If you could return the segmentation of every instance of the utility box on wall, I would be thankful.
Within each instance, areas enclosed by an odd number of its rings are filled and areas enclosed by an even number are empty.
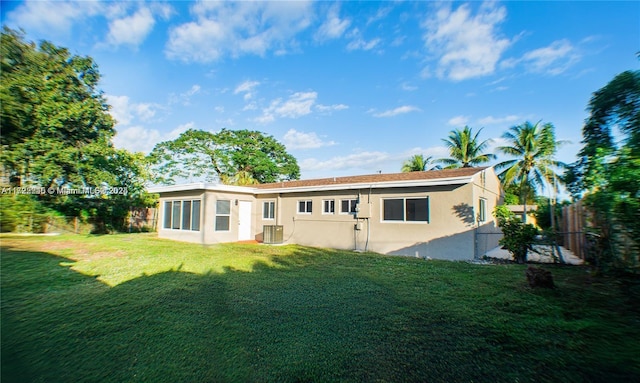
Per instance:
[[[359,218],[371,218],[371,203],[359,203],[356,208],[356,217]]]
[[[263,225],[263,243],[268,244],[283,244],[283,225]]]

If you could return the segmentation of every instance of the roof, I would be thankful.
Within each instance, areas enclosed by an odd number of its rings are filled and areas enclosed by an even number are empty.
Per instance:
[[[402,173],[377,174],[316,179],[287,181],[247,186],[236,186],[200,183],[155,187],[149,188],[149,192],[158,193],[197,190],[203,190],[258,194],[318,191],[325,190],[342,190],[358,188],[381,188],[404,187],[448,185],[470,184],[474,175],[488,168],[486,167],[477,167],[475,168],[465,168]]]
[[[375,184],[391,182],[414,181],[445,179],[464,177],[470,177],[488,167],[477,167],[475,168],[465,168],[441,170],[420,171],[403,173],[375,174],[354,176],[339,177],[305,180],[296,180],[255,185],[255,189],[295,188],[321,186],[351,184]]]

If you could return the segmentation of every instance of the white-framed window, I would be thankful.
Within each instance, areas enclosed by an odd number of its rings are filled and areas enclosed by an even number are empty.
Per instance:
[[[486,211],[486,206],[487,200],[483,198],[479,198],[478,213],[478,222],[485,222],[487,218]]]
[[[396,222],[429,222],[429,197],[418,197],[416,198],[393,198],[383,199],[383,221]]]
[[[215,231],[229,231],[230,227],[231,200],[217,200],[216,203],[215,228]]]
[[[331,199],[333,200],[323,200],[323,214],[334,214],[335,212],[335,200]]]
[[[344,199],[342,200],[341,201],[341,214],[356,214],[357,199]]]
[[[264,202],[263,203],[263,219],[267,220],[271,220],[275,219],[275,201],[266,201]]]
[[[312,201],[310,200],[301,200],[299,201],[298,202],[298,211],[297,209],[298,214],[311,214],[312,212]]]
[[[163,229],[200,231],[200,214],[201,204],[200,200],[175,200],[173,201],[164,201],[164,210]]]

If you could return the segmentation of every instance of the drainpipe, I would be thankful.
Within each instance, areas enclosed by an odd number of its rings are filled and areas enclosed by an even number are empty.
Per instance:
[[[200,217],[201,223],[200,221],[201,239],[201,244],[205,245],[205,234],[207,230],[206,229],[205,225],[206,221],[206,217],[207,215],[205,214],[206,210],[206,196],[207,194],[206,187],[204,191],[203,191],[201,208]]]

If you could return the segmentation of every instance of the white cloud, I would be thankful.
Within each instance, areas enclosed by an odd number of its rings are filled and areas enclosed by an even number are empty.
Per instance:
[[[157,111],[161,106],[151,103],[135,103],[131,102],[128,96],[124,96],[106,95],[107,101],[111,108],[109,112],[116,121],[118,126],[126,126],[131,124],[136,119],[145,122],[151,120],[156,115]]]
[[[190,89],[178,95],[172,94],[169,97],[169,104],[181,103],[185,106],[191,105],[190,104],[191,97],[201,92],[201,86],[195,83]]]
[[[347,19],[340,19],[339,12],[339,4],[335,3],[329,10],[327,14],[327,18],[324,22],[319,28],[315,35],[316,40],[322,41],[332,39],[340,38],[344,33],[351,23],[351,20]]]
[[[318,111],[328,113],[335,111],[345,110],[349,108],[350,107],[344,104],[340,104],[326,105],[319,104],[314,107],[318,110]]]
[[[574,46],[568,40],[564,39],[555,41],[546,47],[536,49],[525,54],[521,59],[530,71],[540,73],[546,73],[552,75],[557,75],[563,73],[582,58]]]
[[[389,153],[376,151],[370,152],[365,151],[344,156],[339,156],[328,159],[330,160],[321,161],[314,158],[305,159],[300,162],[301,171],[333,170],[352,169],[368,169],[386,164],[389,161],[390,157]]]
[[[500,37],[497,28],[506,18],[506,9],[491,2],[484,2],[476,14],[472,15],[469,4],[464,4],[452,11],[451,4],[441,4],[432,17],[428,18],[422,25],[426,30],[424,38],[426,48],[434,55],[438,57],[437,67],[435,71],[439,77],[458,81],[486,75],[493,73],[503,53],[511,43],[509,39]],[[426,68],[423,74],[432,73],[430,69]]]
[[[417,111],[420,111],[420,109],[416,107],[406,105],[408,106],[401,106],[394,109],[393,109],[378,113],[372,112],[374,117],[382,118],[389,117],[398,116],[396,115],[404,114]]]
[[[146,154],[150,153],[158,143],[171,140],[178,138],[180,134],[195,127],[193,121],[179,126],[169,132],[164,134],[156,129],[150,129],[140,126],[134,126],[123,128],[117,128],[115,137],[113,139],[113,143],[115,147],[128,150],[134,152],[142,152]]]
[[[452,118],[448,120],[448,125],[459,127],[467,125],[469,121],[469,117],[460,115]]]
[[[74,23],[88,17],[97,15],[103,12],[104,8],[104,4],[99,2],[55,1],[26,1],[7,15],[6,23],[10,25],[14,24],[17,27],[21,27],[30,32],[59,33],[70,33]]]
[[[157,143],[161,141],[162,136],[158,130],[145,128],[141,126],[131,126],[133,127],[122,128],[118,128],[115,136],[113,139],[113,143],[115,147],[128,150],[132,152],[140,152],[147,153],[151,152]]]
[[[156,114],[156,112],[155,108],[158,107],[154,104],[148,103],[140,103],[134,105],[134,109],[138,116],[142,121],[148,121],[152,119]]]
[[[299,132],[294,129],[289,129],[291,130],[287,131],[283,138],[284,143],[287,149],[310,149],[333,145],[337,144],[333,141],[325,141],[316,134],[317,133],[311,132],[309,133]]]
[[[512,123],[517,121],[521,119],[521,117],[516,115],[510,115],[502,117],[497,117],[489,116],[478,119],[478,124],[483,126],[490,125],[495,125]]]
[[[414,91],[418,90],[418,87],[413,85],[411,85],[405,82],[401,84],[401,89],[405,91]]]
[[[249,54],[263,56],[269,51],[285,52],[290,48],[296,46],[295,36],[310,25],[312,17],[312,4],[306,1],[286,2],[214,2],[207,1],[194,4],[190,10],[196,20],[179,25],[170,30],[165,52],[167,57],[184,61],[211,62],[226,56],[236,57]]]
[[[381,41],[379,38],[377,38],[367,41],[361,38],[356,38],[356,39],[350,42],[347,46],[347,50],[351,51],[356,50],[363,50],[367,51],[372,49],[376,47]]]
[[[341,173],[348,175],[367,173],[371,174],[380,171],[388,173],[395,173],[400,171],[402,162],[416,154],[421,154],[434,159],[444,158],[449,156],[448,148],[442,146],[435,146],[426,148],[416,147],[397,153],[393,153],[378,151],[360,151],[344,156],[337,156],[322,160],[314,158],[308,158],[299,162],[302,173],[314,173],[318,177],[329,177]]]
[[[141,8],[134,14],[126,17],[114,20],[109,23],[109,32],[107,38],[107,43],[114,46],[118,46],[123,44],[135,47],[140,45],[152,30],[155,23],[155,20],[151,12],[148,8]]]
[[[133,118],[128,96],[121,96],[107,95],[106,98],[108,103],[111,107],[109,112],[119,125],[128,125]]]
[[[254,89],[256,87],[261,84],[259,83],[261,82],[247,80],[240,84],[236,87],[233,93],[235,94],[244,93],[244,100],[247,101],[253,98],[255,94]]]
[[[174,140],[180,136],[180,134],[181,134],[190,129],[194,129],[196,123],[192,122],[188,122],[177,127],[164,136],[163,141],[170,140]]]
[[[275,99],[267,108],[263,109],[263,115],[255,119],[256,122],[265,123],[274,122],[276,117],[297,118],[312,113],[312,108],[317,98],[317,92],[297,92],[290,96],[287,100],[283,102],[282,99]]]

